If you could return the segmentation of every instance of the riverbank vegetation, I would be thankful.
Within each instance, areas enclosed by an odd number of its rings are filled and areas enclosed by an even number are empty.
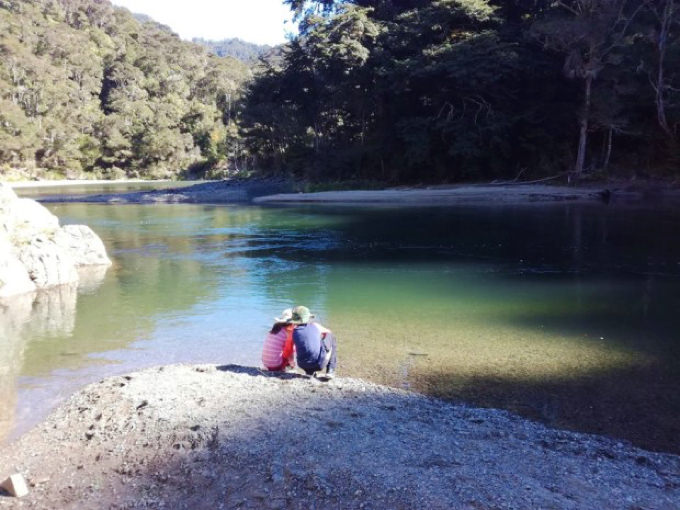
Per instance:
[[[680,5],[679,0],[315,0],[286,0],[300,23],[300,35],[256,65],[210,55],[201,47],[184,41],[154,22],[139,23],[128,11],[113,8],[106,0],[1,0],[0,5],[0,121],[0,165],[59,176],[142,177],[220,176],[243,171],[283,174],[322,183],[335,181],[397,183],[540,179],[555,176],[577,179],[608,176],[676,178],[680,172]]]

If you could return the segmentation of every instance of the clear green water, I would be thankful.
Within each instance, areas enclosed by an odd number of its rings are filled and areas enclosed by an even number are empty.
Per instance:
[[[48,207],[66,223],[87,223],[101,235],[115,264],[105,274],[89,275],[87,286],[49,292],[27,310],[20,303],[0,311],[0,331],[8,347],[0,357],[0,392],[4,392],[4,433],[15,435],[42,418],[50,408],[84,384],[141,367],[179,362],[259,364],[261,343],[273,317],[292,304],[307,304],[340,338],[340,375],[356,376],[473,404],[504,408],[555,426],[612,435],[649,448],[679,452],[680,368],[680,214],[676,211],[650,211],[599,206],[553,205],[515,207],[411,208],[290,207],[282,208],[176,205],[125,205],[53,204]]]

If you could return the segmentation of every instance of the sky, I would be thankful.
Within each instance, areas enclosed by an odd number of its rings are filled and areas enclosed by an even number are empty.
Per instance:
[[[114,5],[125,7],[135,13],[147,14],[156,21],[169,26],[184,39],[189,40],[194,37],[201,37],[205,39],[218,40],[236,37],[252,43],[274,45],[284,42],[286,33],[293,31],[294,25],[290,22],[291,14],[289,8],[283,5],[282,0],[111,0]]]

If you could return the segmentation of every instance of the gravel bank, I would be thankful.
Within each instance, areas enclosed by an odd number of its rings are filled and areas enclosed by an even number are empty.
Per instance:
[[[383,508],[478,509],[505,508],[598,509],[677,509],[680,503],[680,457],[643,451],[606,438],[548,429],[505,412],[455,405],[412,393],[342,377],[326,384],[294,374],[271,375],[253,368],[179,365],[152,369],[90,385],[70,399],[42,424],[0,452],[0,476],[21,471],[31,483],[31,494],[20,500],[0,496],[0,508],[305,508]]]
[[[176,187],[163,189],[116,193],[65,195],[57,195],[40,198],[41,202],[75,202],[88,203],[131,204],[140,203],[144,204],[165,203],[195,203],[216,204],[249,203],[255,197],[288,192],[294,188],[292,182],[281,178],[254,178],[252,179],[232,179],[220,181],[210,181],[186,186],[178,182]]]

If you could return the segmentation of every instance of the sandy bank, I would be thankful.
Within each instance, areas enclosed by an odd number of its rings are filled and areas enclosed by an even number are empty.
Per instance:
[[[378,190],[333,191],[313,193],[292,193],[258,197],[252,201],[261,204],[307,203],[360,204],[390,204],[424,206],[476,204],[483,205],[569,202],[592,203],[630,203],[661,200],[675,202],[680,201],[680,192],[676,190],[662,190],[654,188],[635,188],[625,185],[610,185],[575,187],[564,186],[508,184],[509,185],[468,185],[422,188],[409,188]]]
[[[344,377],[326,384],[291,374],[279,375],[264,374],[254,368],[177,365],[108,379],[78,392],[42,424],[0,452],[0,477],[19,470],[31,481],[31,493],[21,500],[0,497],[0,508],[441,508],[538,508],[571,509],[630,508],[675,509],[680,498],[680,456],[650,453],[606,438],[552,430],[501,411],[472,408]]]

